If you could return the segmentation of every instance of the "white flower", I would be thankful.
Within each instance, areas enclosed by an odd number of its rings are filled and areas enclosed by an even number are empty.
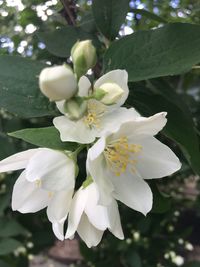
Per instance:
[[[108,206],[101,206],[97,204],[99,196],[99,194],[95,183],[92,183],[85,188],[81,187],[76,193],[73,198],[70,208],[68,222],[68,226],[65,238],[72,238],[77,230],[79,235],[89,247],[98,245],[101,240],[103,234],[106,229],[109,229],[114,235],[120,239],[124,238],[123,232],[121,226],[120,218],[117,203],[113,198],[111,202]],[[60,226],[60,233],[58,233],[58,237],[63,235],[63,224],[59,224],[58,229]]]
[[[129,109],[123,108],[119,108],[125,101],[128,95],[128,85],[127,87],[128,77],[126,70],[114,70],[104,75],[95,83],[94,88],[100,88],[102,84],[109,82],[113,82],[119,85],[124,91],[123,96],[118,100],[116,104],[111,106],[107,106],[95,100],[89,100],[87,103],[87,109],[86,113],[83,117],[78,120],[72,120],[65,114],[64,107],[64,101],[57,102],[58,109],[66,116],[62,116],[54,118],[53,122],[56,128],[59,130],[62,141],[69,141],[81,143],[86,144],[91,143],[98,137],[102,135],[104,131],[108,129],[111,130],[115,129],[120,122],[129,120],[134,118],[140,116],[133,108]],[[84,75],[79,82],[79,96],[83,97],[88,96],[91,85],[88,79]]]
[[[149,118],[138,117],[134,120],[123,123],[115,132],[109,133],[98,140],[88,151],[87,166],[88,171],[98,186],[100,193],[100,204],[107,205],[112,200],[111,196],[122,202],[131,208],[146,214],[152,209],[152,193],[150,188],[144,179],[160,178],[171,174],[180,169],[181,165],[178,158],[176,156],[168,147],[153,137],[155,135],[166,125],[166,113],[159,113]]]
[[[64,64],[64,65],[45,68],[41,71],[39,78],[39,85],[41,90],[44,95],[48,97],[51,101],[57,101],[65,99],[67,100],[74,96],[76,94],[77,90],[77,82],[74,74],[71,68],[68,66]]]
[[[15,154],[1,161],[0,162],[0,172],[5,172],[22,169],[26,169],[21,174],[15,183],[12,196],[12,209],[24,213],[36,212],[46,207],[47,207],[47,214],[49,219],[53,225],[63,221],[66,219],[74,190],[75,178],[75,166],[74,161],[61,152],[45,148],[40,148],[36,149],[32,149]]]

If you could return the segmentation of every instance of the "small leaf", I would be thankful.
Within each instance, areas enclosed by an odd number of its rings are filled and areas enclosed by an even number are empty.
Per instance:
[[[55,127],[45,127],[43,128],[33,128],[20,130],[15,132],[9,133],[10,136],[21,139],[27,142],[40,147],[44,147],[59,150],[73,150],[77,147],[75,143],[67,142],[61,142],[59,133]]]
[[[54,115],[55,113],[53,106],[50,103],[48,99],[41,94],[38,85],[38,77],[40,72],[46,65],[39,62],[30,60],[25,58],[14,56],[1,56],[0,59],[0,108],[3,108],[13,114],[23,118],[38,117],[50,115]]]
[[[10,238],[2,238],[4,239],[0,239],[0,256],[8,254],[13,253],[14,250],[23,245],[18,241],[14,239]]]
[[[117,36],[120,28],[123,22],[124,23],[125,22],[125,18],[127,13],[129,9],[129,0],[100,0],[102,1],[97,0],[93,0],[92,8],[94,17],[96,24],[99,29],[107,38],[112,40],[113,39]]]
[[[105,72],[115,69],[124,69],[128,71],[129,77],[129,81],[139,81],[151,78],[172,75],[179,74],[189,70],[194,65],[200,62],[200,25],[195,25],[183,23],[175,23],[173,24],[169,24],[163,27],[153,30],[143,31],[139,31],[114,42],[107,51],[104,58],[104,68]]]

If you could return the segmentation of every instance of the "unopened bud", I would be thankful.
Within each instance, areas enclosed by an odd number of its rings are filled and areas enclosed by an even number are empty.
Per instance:
[[[46,68],[41,71],[39,78],[39,85],[41,90],[44,95],[48,97],[51,101],[57,101],[65,99],[67,100],[71,98],[76,94],[77,90],[77,83],[76,78],[72,70],[69,66],[64,64],[65,65],[50,67]]]
[[[87,107],[87,105],[86,101],[82,101],[78,98],[74,98],[70,100],[65,102],[64,106],[64,110],[67,114],[70,119],[73,120],[77,120],[83,116],[86,111]]]
[[[91,40],[88,40],[84,41],[78,41],[72,48],[71,53],[72,59],[74,66],[74,70],[78,77],[80,77],[86,73],[89,69],[93,67],[96,63],[97,58],[96,54],[96,50],[94,46],[93,47],[92,42]]]
[[[100,88],[95,89],[95,91],[100,89],[105,94],[100,101],[104,104],[106,105],[110,105],[114,104],[120,99],[124,92],[124,91],[120,86],[115,83],[105,83],[101,85]]]

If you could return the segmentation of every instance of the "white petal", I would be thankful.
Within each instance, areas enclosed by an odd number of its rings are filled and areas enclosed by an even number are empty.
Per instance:
[[[62,222],[56,222],[52,223],[52,228],[55,235],[59,240],[63,241],[64,239],[64,221]]]
[[[136,129],[135,133],[139,135],[144,134],[151,135],[155,135],[160,131],[161,131],[166,124],[167,122],[166,115],[168,114],[165,112],[160,112],[162,113],[158,113],[150,117],[146,118],[142,117],[137,117],[138,125],[136,125]]]
[[[164,177],[170,175],[175,172],[181,168],[181,164],[179,160],[172,150],[167,146],[162,143],[155,138],[153,137],[147,137],[149,138],[141,139],[140,143],[142,147],[142,151],[138,154],[136,167],[142,178],[146,179],[159,178]]]
[[[137,136],[151,136],[156,135],[159,131],[163,130],[162,129],[165,125],[167,121],[166,117],[167,113],[165,112],[160,112],[162,113],[158,113],[152,116],[147,118],[145,117],[138,117],[135,119],[131,121],[126,122],[122,124],[118,132],[112,137],[115,138],[119,138],[119,136],[127,136],[130,138]]]
[[[25,151],[17,153],[1,161],[0,162],[0,172],[5,172],[17,170],[26,168],[27,165],[30,159],[39,149],[30,149]]]
[[[98,133],[99,138],[108,132],[110,132],[111,133],[116,131],[120,128],[121,124],[126,122],[131,121],[139,117],[141,117],[139,113],[133,108],[128,109],[126,108],[118,108],[118,109],[108,112],[102,117],[101,124],[101,128],[99,132]]]
[[[95,183],[93,183],[83,190],[88,190],[88,197],[84,212],[85,212],[91,224],[93,224],[94,227],[100,230],[105,230],[109,227],[110,227],[109,219],[108,218],[107,207],[102,206],[97,204],[99,199],[99,194],[96,187]]]
[[[65,114],[64,107],[64,105],[66,101],[64,100],[60,100],[62,101],[56,101],[56,105],[59,111],[63,114]]]
[[[100,242],[102,238],[103,234],[103,231],[96,229],[88,220],[87,216],[84,213],[81,218],[81,220],[78,227],[77,231],[79,235],[89,248],[90,248],[93,246],[97,246]]]
[[[22,213],[31,213],[36,212],[44,208],[48,205],[49,201],[48,192],[45,191],[39,188],[38,187],[34,182],[29,182],[26,180],[26,176],[25,171],[23,171],[17,180],[14,186],[12,196],[12,209],[20,211]]]
[[[117,104],[111,106],[114,107],[118,107],[122,105],[123,105],[127,98],[129,93],[128,84],[128,73],[124,70],[117,69],[109,72],[104,75],[97,80],[94,85],[94,88],[100,88],[101,85],[105,83],[110,82],[118,84],[124,91],[124,93],[123,95],[117,103]]]
[[[92,161],[96,159],[101,155],[104,150],[106,146],[106,140],[104,136],[98,140],[88,151],[88,158]]]
[[[108,172],[107,166],[103,155],[101,155],[94,160],[91,160],[90,157],[90,150],[88,151],[87,164],[87,170],[90,175],[97,185],[98,186],[99,194],[99,200],[98,204],[101,205],[105,206],[111,203],[112,199],[111,194],[114,189],[114,188],[107,176]],[[94,146],[95,147],[96,143]]]
[[[83,191],[85,190],[81,187],[75,194],[72,201],[70,208],[68,222],[68,226],[65,238],[69,238],[72,236],[73,236],[77,229],[82,215],[85,208],[88,196],[88,191]]]
[[[124,236],[121,224],[120,216],[117,203],[113,198],[113,200],[109,206],[107,207],[108,217],[109,215],[110,224],[111,226],[109,228],[110,232],[111,232],[118,238],[122,240],[123,238],[124,240]]]
[[[66,189],[68,190],[74,188],[75,170],[75,166],[74,161],[67,157],[64,153],[57,151],[51,149],[43,148],[34,155],[30,160],[28,165],[26,169],[26,176],[27,180],[31,181],[35,181],[40,180],[42,188],[51,191],[57,191]]]
[[[88,127],[87,127],[86,123],[85,125],[82,119],[81,119],[77,121],[73,121],[69,119],[65,116],[62,116],[54,118],[53,123],[60,133],[60,137],[62,141],[77,142],[77,143],[86,144],[92,143],[95,139],[96,135],[96,131],[95,130]]]
[[[110,178],[115,188],[113,193],[113,197],[114,197],[122,202],[129,207],[142,213],[145,215],[151,210],[152,206],[152,193],[150,188],[148,184],[141,178],[136,175],[131,173],[131,171],[128,171],[124,174],[122,174],[118,177],[114,175],[110,176]]]
[[[91,87],[91,84],[89,80],[86,76],[82,76],[79,81],[78,85],[79,89],[78,92],[78,96],[83,97],[88,96],[90,87]]]
[[[54,194],[49,204],[47,209],[47,213],[48,219],[52,222],[59,222],[63,220],[67,217],[71,203],[72,199],[73,191],[75,190],[64,190],[54,193],[52,194]]]

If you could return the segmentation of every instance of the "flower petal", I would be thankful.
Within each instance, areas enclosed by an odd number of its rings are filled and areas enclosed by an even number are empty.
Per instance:
[[[166,118],[167,112],[161,112],[147,118],[142,117],[138,117],[137,120],[138,124],[136,125],[135,134],[141,135],[144,134],[151,135],[155,135],[160,131],[161,131],[166,124],[167,123],[167,119]]]
[[[66,219],[66,218],[68,214],[72,199],[72,197],[74,190],[64,190],[52,194],[54,194],[52,197],[47,209],[47,213],[48,219],[52,222],[59,222]]]
[[[144,214],[145,215],[151,210],[152,206],[152,194],[151,190],[149,186],[143,179],[127,170],[126,173],[119,175],[121,176],[116,176],[112,174],[111,174],[110,178],[115,188],[113,193],[113,197],[122,202],[129,207]]]
[[[88,151],[88,159],[90,159],[92,161],[96,159],[101,155],[104,150],[106,146],[106,140],[104,136],[98,140]]]
[[[60,137],[62,141],[77,142],[77,143],[86,144],[92,143],[95,139],[96,135],[96,131],[95,130],[88,127],[84,124],[83,120],[73,121],[69,119],[65,116],[62,116],[54,118],[53,123],[60,133]]]
[[[107,180],[108,173],[106,172],[108,172],[105,160],[103,155],[101,155],[94,160],[91,160],[90,155],[90,150],[88,151],[87,164],[87,170],[90,175],[97,185],[99,192],[99,199],[98,204],[101,205],[106,206],[111,203],[112,199],[111,194],[114,189],[113,185],[112,184],[108,178]],[[95,146],[98,148],[98,144],[97,147],[96,145],[98,142],[93,146],[94,152],[95,150]]]
[[[1,161],[0,162],[0,172],[5,172],[17,170],[26,168],[27,165],[30,159],[39,149],[30,149],[25,151],[17,153]]]
[[[91,87],[91,85],[90,81],[86,76],[82,76],[79,80],[78,86],[79,88],[78,92],[78,96],[83,97],[88,96],[90,87]]]
[[[93,246],[97,246],[101,240],[103,235],[103,231],[96,229],[89,221],[86,215],[84,214],[83,214],[80,221],[77,231],[79,235],[89,248],[90,248]]]
[[[23,171],[15,183],[13,190],[12,197],[12,208],[13,210],[17,210],[22,213],[31,213],[36,212],[46,207],[48,204],[50,200],[48,196],[48,192],[39,188],[38,187],[34,182],[28,182],[26,179],[26,175],[25,171]]]
[[[75,165],[73,160],[68,157],[62,152],[57,151],[50,149],[42,148],[31,158],[28,165],[26,169],[26,177],[28,181],[36,181],[40,179],[42,188],[51,191],[68,190],[74,188],[75,170]]]
[[[56,101],[56,105],[59,111],[63,114],[65,114],[64,105],[66,101],[64,100],[60,100],[62,101]]]
[[[145,179],[159,178],[164,177],[170,175],[175,172],[181,168],[181,164],[179,160],[172,150],[167,146],[160,142],[160,141],[153,137],[147,137],[149,138],[142,139],[139,141],[142,147],[142,151],[138,154],[136,167],[142,178]]]
[[[59,240],[63,241],[64,239],[64,221],[62,222],[56,222],[52,223],[52,228],[55,235]]]
[[[130,138],[137,136],[152,136],[157,134],[165,125],[167,121],[166,117],[167,113],[165,112],[161,112],[147,118],[145,117],[138,117],[134,119],[131,121],[126,122],[122,124],[119,130],[113,137],[114,138],[118,139],[120,135],[121,136],[126,136]]]
[[[139,113],[133,108],[128,109],[126,108],[120,107],[122,108],[119,108],[110,112],[108,112],[102,117],[101,122],[101,127],[99,132],[98,133],[99,138],[108,132],[110,132],[111,133],[116,131],[120,128],[121,124],[127,122],[127,121],[131,121],[139,117],[141,117]]]
[[[110,222],[110,226],[109,228],[110,232],[118,238],[122,240],[123,238],[124,240],[124,236],[121,224],[120,216],[118,208],[117,201],[113,200],[109,206],[108,205],[107,210]]]
[[[100,88],[102,84],[109,82],[115,83],[121,87],[124,91],[124,93],[123,95],[118,102],[114,105],[111,106],[114,107],[118,107],[122,105],[123,105],[127,98],[129,93],[128,82],[128,73],[124,70],[117,69],[109,72],[104,75],[97,80],[94,85],[94,88]]]
[[[88,196],[87,191],[83,191],[82,186],[75,194],[72,201],[70,208],[68,222],[68,226],[65,238],[69,238],[72,236],[73,236],[77,229],[82,215],[85,208]]]
[[[82,190],[88,191],[88,197],[84,211],[88,218],[88,219],[92,225],[96,228],[100,230],[105,230],[109,227],[110,227],[109,219],[108,218],[107,207],[102,206],[97,204],[99,199],[99,194],[96,186],[94,182],[84,189]]]

